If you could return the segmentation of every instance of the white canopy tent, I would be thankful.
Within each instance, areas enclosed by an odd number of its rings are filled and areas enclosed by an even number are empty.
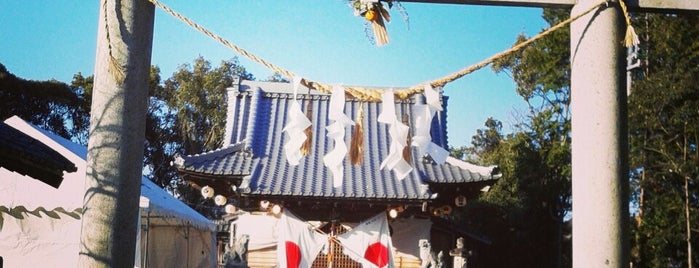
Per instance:
[[[0,254],[6,267],[77,267],[80,235],[82,202],[83,200],[87,149],[82,146],[38,128],[15,116],[5,120],[5,123],[52,148],[77,166],[77,172],[64,174],[64,180],[57,189],[37,180],[0,167]],[[144,177],[141,184],[141,226],[136,251],[137,258],[135,262],[137,267],[216,267],[215,225],[210,221]]]

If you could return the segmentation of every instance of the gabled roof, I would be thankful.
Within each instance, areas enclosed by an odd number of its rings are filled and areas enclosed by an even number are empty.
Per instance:
[[[412,173],[402,180],[397,179],[390,170],[381,170],[380,165],[389,152],[390,139],[387,126],[376,121],[381,103],[362,103],[352,100],[346,101],[344,113],[356,121],[360,105],[364,105],[364,162],[357,167],[344,160],[344,179],[341,187],[334,188],[332,174],[323,164],[323,156],[333,149],[333,141],[325,137],[326,133],[325,127],[329,124],[328,109],[330,95],[307,89],[299,90],[299,101],[304,110],[310,104],[312,108],[312,146],[309,154],[302,158],[298,166],[290,166],[287,162],[283,147],[288,138],[282,131],[287,123],[286,114],[293,97],[291,83],[244,81],[240,84],[228,89],[227,125],[224,147],[218,150],[195,155],[181,157],[176,163],[179,169],[185,176],[214,177],[231,177],[241,180],[239,190],[246,195],[289,197],[318,197],[336,199],[364,199],[420,202],[436,198],[427,186],[431,183],[458,183],[481,182],[497,179],[499,175],[493,173],[493,167],[466,168],[469,164],[454,158],[440,166],[425,158],[413,154],[411,164],[414,168]],[[432,123],[431,135],[434,143],[448,149],[446,138],[446,97],[443,97],[444,111],[438,112]],[[419,97],[395,103],[399,119],[403,113],[413,122],[411,115],[413,104],[425,101]],[[344,137],[348,147],[352,132],[349,126]]]
[[[59,187],[63,180],[63,172],[75,172],[78,168],[65,157],[48,146],[3,122],[0,122],[0,166],[12,171],[37,179],[55,188]]]
[[[84,187],[87,150],[85,146],[78,144],[30,124],[17,116],[13,116],[0,125],[14,130],[25,139],[32,139],[31,148],[35,149],[44,147],[57,155],[51,157],[60,157],[72,165],[73,171],[80,169],[81,172],[73,173],[65,176],[71,176],[65,182],[55,189],[47,187],[32,187],[31,178],[17,180],[12,177],[0,173],[0,204],[12,207],[25,207],[30,210],[43,207],[49,209],[53,206],[62,207],[66,210],[71,210],[82,207],[82,201],[85,191]],[[141,206],[153,225],[166,224],[173,225],[178,224],[182,225],[189,224],[200,229],[215,230],[215,225],[209,220],[152,182],[147,177],[142,177],[141,184]],[[9,138],[1,134],[0,145],[3,139]],[[76,163],[69,162],[68,158],[72,159]],[[14,141],[19,142],[16,138]]]

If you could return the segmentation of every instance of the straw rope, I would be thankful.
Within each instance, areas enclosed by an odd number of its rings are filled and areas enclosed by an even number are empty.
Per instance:
[[[519,43],[508,49],[498,53],[475,64],[467,67],[438,79],[433,80],[409,87],[405,89],[394,90],[395,97],[401,100],[406,99],[415,94],[423,93],[424,85],[429,84],[435,87],[441,87],[462,77],[486,66],[501,58],[518,51],[538,40],[582,17],[595,10],[604,4],[608,4],[609,0],[603,0],[581,13],[571,17],[547,29],[533,37],[523,42]],[[224,45],[234,50],[240,54],[262,65],[275,72],[283,75],[287,77],[295,77],[296,74],[272,64],[239,47],[171,9],[157,0],[149,0],[150,2],[194,28]],[[356,99],[367,102],[381,102],[381,94],[385,91],[381,89],[361,87],[345,87],[345,91]],[[325,93],[331,93],[332,86],[319,82],[310,80],[303,78],[302,83],[304,86],[318,90]],[[627,25],[630,25],[630,20],[624,4],[620,1],[622,8],[627,20]]]
[[[104,14],[105,36],[107,44],[108,60],[108,72],[111,73],[113,78],[117,84],[123,84],[125,77],[125,71],[123,66],[118,63],[117,59],[113,56],[110,33],[108,15],[107,0],[103,0],[102,3],[103,12]]]

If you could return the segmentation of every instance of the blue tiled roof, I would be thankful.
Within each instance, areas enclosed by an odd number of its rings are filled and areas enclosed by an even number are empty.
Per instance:
[[[333,148],[332,140],[325,138],[326,132],[325,127],[329,124],[328,115],[329,95],[312,90],[302,89],[299,98],[303,109],[310,104],[312,108],[312,145],[310,153],[302,158],[298,166],[290,166],[287,162],[283,147],[287,138],[282,131],[287,122],[286,113],[292,99],[292,85],[287,83],[243,81],[240,85],[229,89],[227,131],[223,148],[202,154],[182,157],[178,166],[181,171],[206,175],[229,176],[240,176],[242,182],[240,189],[243,194],[255,195],[340,198],[363,198],[387,200],[405,200],[422,201],[434,198],[428,187],[429,183],[463,183],[493,180],[499,176],[491,174],[492,168],[475,166],[453,158],[443,165],[438,165],[416,155],[414,150],[412,160],[413,172],[402,180],[398,180],[390,170],[380,170],[380,164],[388,154],[390,141],[387,126],[376,121],[381,103],[362,103],[352,100],[346,102],[345,113],[355,120],[360,106],[364,104],[364,162],[354,167],[347,158],[344,162],[344,179],[341,187],[334,188],[331,172],[323,165],[322,157]],[[446,149],[446,98],[443,98],[445,110],[436,116],[432,123],[432,140]],[[402,114],[411,114],[413,104],[422,100],[416,98],[396,104],[396,111],[400,119]],[[345,141],[349,144],[352,127],[347,127]]]
[[[210,175],[218,175],[227,177],[248,175],[254,166],[259,162],[259,158],[252,158],[252,154],[247,150],[244,143],[236,143],[238,144],[229,145],[214,151],[209,152],[202,154],[187,156],[182,156],[174,163],[178,166],[187,165],[183,171],[193,173],[198,173]]]

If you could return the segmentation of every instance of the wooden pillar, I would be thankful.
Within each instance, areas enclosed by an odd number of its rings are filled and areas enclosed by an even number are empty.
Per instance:
[[[135,249],[138,224],[141,177],[144,145],[145,119],[147,109],[149,77],[154,17],[154,6],[146,0],[103,0],[100,6],[100,13],[98,27],[93,96],[88,145],[87,168],[79,259],[79,267],[134,267]]]
[[[612,3],[571,23],[571,87],[572,131],[572,209],[573,221],[572,241],[573,267],[629,267],[628,229],[628,151],[627,110],[625,80],[625,49],[621,44],[623,37],[623,20],[617,3]],[[572,10],[572,14],[577,14],[596,4],[599,0],[579,0]]]

